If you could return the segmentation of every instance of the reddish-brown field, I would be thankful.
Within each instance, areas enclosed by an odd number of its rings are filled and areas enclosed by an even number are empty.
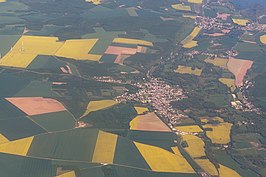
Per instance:
[[[231,30],[224,29],[220,31],[222,31],[222,33],[225,33],[226,34],[231,32]]]
[[[120,54],[122,55],[118,55],[114,63],[121,64],[122,65],[125,59],[131,56],[131,55]]]
[[[63,82],[52,82],[53,85],[65,85],[67,83]]]
[[[137,53],[137,49],[135,48],[118,47],[116,47],[118,46],[109,46],[105,52],[105,54],[109,54],[118,55],[124,54],[129,55],[133,55]]]
[[[230,15],[231,14],[221,13],[217,13],[217,18],[219,18],[223,20],[227,20],[227,19]]]
[[[63,73],[68,74],[68,72],[64,67],[60,67],[60,68]]]
[[[48,113],[63,111],[67,110],[66,109],[61,103],[54,99],[49,98],[37,97],[16,97],[12,98],[6,98],[6,100],[13,104],[15,106],[19,109],[25,113],[30,116]]]
[[[162,121],[160,119],[156,114],[152,112],[153,113],[146,113],[148,114],[138,116],[131,121],[130,126],[132,130],[136,130],[151,131],[156,131],[169,132],[171,131],[169,127]]]
[[[244,60],[232,58],[230,58],[227,64],[228,70],[234,74],[235,76],[235,85],[239,87],[243,85],[243,81],[244,77],[249,69],[250,69],[253,63],[253,61],[248,60]]]
[[[68,64],[67,66],[66,64],[66,66],[68,70],[69,74],[73,74],[71,69]]]
[[[214,33],[210,34],[205,34],[211,37],[215,37],[224,36],[226,34],[222,33]]]

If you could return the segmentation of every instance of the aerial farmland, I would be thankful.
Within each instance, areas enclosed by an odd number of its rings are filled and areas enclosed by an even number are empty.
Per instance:
[[[260,177],[266,175],[265,157],[266,77],[265,69],[266,35],[265,1],[247,4],[233,0],[61,0],[0,0],[0,177]]]

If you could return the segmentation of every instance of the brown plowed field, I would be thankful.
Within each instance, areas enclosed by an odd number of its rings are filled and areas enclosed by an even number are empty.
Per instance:
[[[13,104],[15,106],[19,109],[25,113],[30,116],[48,113],[63,111],[67,110],[66,109],[61,103],[54,99],[49,98],[37,97],[16,97],[12,98],[6,98],[6,100]]]
[[[253,63],[253,61],[248,60],[244,60],[232,58],[230,58],[227,64],[228,70],[234,74],[235,76],[235,85],[239,87],[243,85],[243,81],[244,77],[249,69],[250,69]]]

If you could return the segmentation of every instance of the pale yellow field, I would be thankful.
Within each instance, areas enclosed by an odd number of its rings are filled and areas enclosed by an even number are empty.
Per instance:
[[[174,154],[161,148],[153,146],[140,143],[134,142],[136,146],[145,160],[152,170],[152,171],[161,172],[168,172],[187,173],[195,173],[193,169],[192,168],[183,157]]]
[[[190,35],[194,38],[200,33],[201,29],[200,27],[195,27]]]
[[[74,171],[71,171],[57,176],[55,177],[76,177],[76,175]]]
[[[29,137],[27,138],[26,138],[9,142],[4,144],[0,144],[0,152],[5,153],[17,155],[26,156],[30,147],[31,144],[34,138],[35,137]]]
[[[142,114],[149,111],[149,109],[145,107],[141,107],[135,106],[137,107],[134,107],[137,112],[137,114]]]
[[[89,2],[94,4],[95,5],[100,5],[101,4],[101,0],[86,0],[86,2]]]
[[[225,121],[220,117],[213,117],[211,118],[214,122],[215,121],[222,123]]]
[[[191,7],[186,5],[180,4],[174,4],[170,6],[173,6],[171,7],[177,10],[187,11],[191,11]]]
[[[130,130],[135,130],[152,131],[169,132],[171,132],[170,128],[153,112],[149,112],[149,113],[142,115],[140,115],[134,118],[130,123]]]
[[[230,142],[230,133],[232,125],[233,124],[225,122],[217,125],[208,124],[203,126],[205,128],[212,128],[212,131],[206,131],[206,135],[211,139],[212,143],[219,144],[226,144]]]
[[[218,168],[219,172],[219,177],[241,177],[238,173],[230,168],[227,167],[220,164],[219,163],[220,168]]]
[[[189,49],[194,47],[198,46],[198,42],[193,40],[191,41],[190,41],[184,44],[182,47],[185,48]]]
[[[234,18],[232,19],[234,23],[239,25],[242,26],[246,26],[249,21],[250,20],[242,19],[236,19]]]
[[[201,122],[204,123],[208,123],[210,121],[216,121],[222,123],[225,121],[223,119],[219,117],[215,117],[207,118],[202,117],[201,119],[200,117]]]
[[[266,44],[266,35],[262,35],[264,36],[260,36],[260,39],[261,43]]]
[[[182,154],[181,153],[177,147],[171,147],[171,148],[175,155],[182,156]],[[184,159],[185,159],[185,158],[184,157]]]
[[[228,59],[219,58],[211,59],[210,60],[209,58],[204,60],[206,63],[210,63],[214,65],[222,68],[227,69],[227,67]]]
[[[79,39],[77,40],[67,40],[63,45],[55,54],[56,56],[80,60],[88,60],[99,61],[101,57],[101,55],[88,54],[89,52],[97,42],[99,40],[97,39]]]
[[[105,163],[112,164],[113,162],[114,157],[116,148],[117,140],[118,136],[114,134],[108,133],[101,131],[99,131],[93,155],[92,162],[97,163]]]
[[[202,118],[200,119],[201,123],[208,123],[209,119],[206,118]]]
[[[82,117],[86,116],[87,115],[91,112],[96,111],[103,109],[108,108],[114,105],[118,104],[119,103],[113,100],[100,100],[98,101],[90,101],[85,112]]]
[[[197,125],[192,125],[190,126],[179,126],[175,127],[177,130],[188,133],[196,133],[203,132],[203,130]]]
[[[188,0],[189,3],[202,4],[203,0]]]
[[[209,119],[205,118],[201,118],[200,121],[201,119],[201,123],[208,123]]]
[[[191,41],[200,33],[201,29],[200,27],[195,27],[192,32],[191,32],[189,36],[188,36],[182,41],[180,42],[183,44],[187,43],[187,42]]]
[[[196,136],[192,135],[183,135],[182,137],[184,142],[185,141],[186,141],[188,145],[189,146],[184,149],[189,153],[190,156],[194,158],[201,157],[206,155],[205,152],[205,147],[204,149],[205,144],[202,140],[202,139]]]
[[[149,46],[153,46],[153,43],[148,41],[135,39],[125,38],[116,38],[112,41],[115,43],[120,43],[129,44],[142,45]]]
[[[198,17],[195,15],[183,14],[183,17],[187,18],[196,19]]]
[[[195,27],[189,36],[188,36],[183,40],[181,42],[182,45],[183,43],[183,47],[186,48],[192,48],[198,45],[196,40],[195,42],[193,39],[200,33],[201,29],[200,27]]]
[[[199,76],[201,75],[202,71],[201,69],[195,68],[195,70],[192,69],[192,67],[184,66],[179,65],[177,69],[174,71],[180,74],[191,74]]]
[[[183,156],[177,147],[171,147],[171,148],[174,153],[179,159],[178,162],[179,160],[180,165],[182,165],[184,169],[188,170],[189,171],[194,172],[194,170]]]
[[[202,169],[208,173],[213,176],[218,176],[218,172],[214,165],[208,160],[210,159],[195,159],[195,161]]]
[[[10,141],[4,136],[5,135],[0,134],[0,144],[6,143]]]
[[[235,83],[235,79],[225,78],[220,78],[219,81],[224,84],[228,86],[226,87],[229,87],[232,92],[236,89]]]
[[[6,2],[6,0],[0,0],[0,3]]]

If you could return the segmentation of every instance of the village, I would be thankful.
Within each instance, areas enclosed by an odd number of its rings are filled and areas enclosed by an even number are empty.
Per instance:
[[[137,88],[139,89],[137,93],[130,94],[127,92],[122,95],[117,97],[116,100],[119,102],[135,101],[140,103],[147,104],[151,105],[157,114],[161,117],[165,118],[169,124],[174,124],[179,120],[187,116],[174,109],[171,105],[171,102],[180,100],[186,98],[186,97],[182,89],[178,86],[174,87],[169,85],[157,78],[153,78],[148,79],[150,80],[143,79],[143,82],[138,82],[131,85],[138,87]]]
[[[178,86],[173,87],[161,80],[150,76],[147,78],[143,78],[143,82],[135,82],[137,83],[129,82],[125,82],[125,83],[121,80],[116,80],[108,76],[104,77],[94,77],[95,80],[102,82],[110,83],[129,84],[139,89],[136,93],[129,93],[128,90],[123,94],[115,98],[116,101],[121,102],[125,102],[132,101],[144,104],[151,106],[156,114],[166,120],[169,125],[174,125],[183,118],[188,117],[172,107],[171,102],[178,101],[187,97],[182,89]]]
[[[224,13],[220,14],[218,12],[216,18],[198,16],[196,19],[195,24],[203,29],[208,30],[215,30],[220,31],[225,34],[229,33],[232,29],[242,30],[247,31],[266,31],[266,25],[264,24],[260,24],[256,22],[253,22],[247,21],[245,25],[235,24],[237,25],[232,25],[232,23],[227,21],[226,21],[230,15],[231,14],[226,14]],[[224,20],[226,22],[224,22],[220,20]]]

